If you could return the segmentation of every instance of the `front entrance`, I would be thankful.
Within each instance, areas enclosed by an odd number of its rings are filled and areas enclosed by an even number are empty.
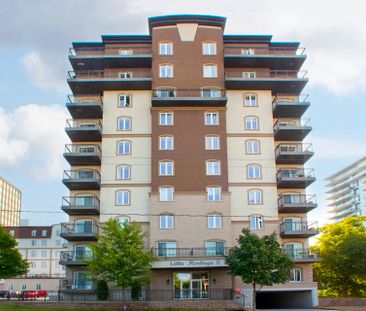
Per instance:
[[[175,299],[208,299],[209,285],[208,272],[179,272],[174,274],[174,295]]]

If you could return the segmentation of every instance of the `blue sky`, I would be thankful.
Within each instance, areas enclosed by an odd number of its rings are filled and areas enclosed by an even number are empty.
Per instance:
[[[310,213],[309,220],[317,220],[323,223],[325,219],[324,178],[366,154],[365,122],[366,66],[364,55],[366,48],[366,30],[364,26],[364,4],[360,1],[352,0],[340,3],[328,0],[318,1],[313,0],[297,3],[292,0],[225,1],[187,0],[156,0],[152,1],[144,0],[81,0],[77,1],[57,0],[3,0],[0,9],[0,36],[2,43],[0,47],[0,161],[0,175],[21,189],[23,194],[23,210],[33,213],[22,213],[22,219],[30,219],[33,225],[43,225],[63,221],[67,219],[60,209],[62,195],[68,194],[61,182],[62,172],[68,166],[61,156],[67,139],[63,129],[68,113],[64,107],[66,97],[70,92],[66,82],[67,70],[71,69],[66,56],[72,41],[100,41],[100,34],[147,34],[147,17],[156,15],[189,13],[227,16],[226,34],[273,34],[273,41],[300,41],[302,46],[306,47],[308,57],[303,69],[308,69],[310,81],[304,92],[309,94],[312,105],[304,117],[311,118],[313,129],[306,142],[312,142],[316,155],[307,163],[307,167],[315,169],[317,182],[308,189],[308,193],[318,194],[319,208]],[[48,211],[48,213],[35,213],[37,211]]]

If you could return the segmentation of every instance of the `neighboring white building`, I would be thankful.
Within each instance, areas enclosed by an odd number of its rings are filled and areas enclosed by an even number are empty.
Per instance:
[[[4,280],[4,289],[12,291],[25,290],[45,290],[49,291],[58,290],[59,280],[65,277],[65,272],[63,268],[59,263],[60,255],[61,251],[66,250],[67,246],[65,240],[60,237],[60,224],[56,224],[51,226],[32,226],[10,227],[5,227],[5,230],[15,237],[18,243],[18,248],[23,258],[30,262],[30,269],[27,275],[11,279]]]
[[[347,217],[352,216],[366,215],[366,197],[365,193],[366,189],[366,157],[364,157],[350,165],[325,179],[328,183],[326,186],[331,189],[326,192],[330,195],[327,199],[331,201],[328,205],[330,208],[329,213],[332,213],[330,220],[337,222],[341,221]]]

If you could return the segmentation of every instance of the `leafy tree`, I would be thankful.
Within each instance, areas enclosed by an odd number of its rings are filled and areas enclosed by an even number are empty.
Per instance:
[[[150,252],[145,250],[144,238],[148,235],[142,232],[140,225],[134,222],[121,224],[118,219],[109,219],[102,228],[102,233],[98,238],[98,243],[90,245],[92,252],[91,258],[88,262],[88,268],[96,279],[114,283],[118,286],[125,288],[131,287],[138,288],[150,282],[150,268],[153,258]]]
[[[16,247],[17,243],[14,237],[12,237],[9,233],[5,231],[3,226],[0,225],[0,279],[5,279],[23,275],[29,271],[29,264],[27,260],[22,259],[21,255]]]
[[[326,225],[320,229],[321,235],[318,239],[314,249],[318,250],[320,255],[321,261],[314,265],[314,275],[319,284],[320,288],[325,288],[322,294],[338,297],[360,297],[366,295],[366,226],[365,228],[366,217],[349,217],[338,223],[330,224]]]
[[[226,259],[231,275],[240,276],[244,283],[252,284],[253,292],[253,309],[256,310],[256,292],[264,286],[271,286],[275,284],[288,282],[293,263],[282,250],[279,243],[278,243],[276,234],[267,235],[260,237],[253,233],[248,229],[244,229],[238,239],[238,246],[237,246],[230,250],[228,257]]]

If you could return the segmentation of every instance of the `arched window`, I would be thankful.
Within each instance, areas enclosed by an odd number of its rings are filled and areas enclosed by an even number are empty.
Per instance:
[[[246,153],[249,154],[259,154],[260,152],[260,141],[256,140],[247,140],[246,143]]]
[[[159,176],[173,176],[174,174],[174,161],[170,160],[162,160],[164,161],[159,161]]]
[[[162,201],[173,201],[174,199],[174,188],[171,186],[161,186],[163,187],[159,187],[159,200]]]
[[[159,55],[173,55],[173,43],[171,42],[159,42]]]
[[[119,180],[127,180],[131,179],[131,166],[126,164],[121,164],[123,165],[118,165],[116,168],[116,179]]]
[[[122,155],[130,155],[131,153],[131,142],[129,141],[118,141],[117,144],[117,154]]]
[[[259,121],[258,117],[252,116],[247,116],[249,117],[245,117],[245,129],[248,130],[258,130],[259,128]]]
[[[165,135],[163,136],[159,136],[159,150],[174,150],[174,137],[169,135]]]
[[[217,46],[216,42],[208,41],[202,43],[202,54],[205,55],[215,55],[217,54],[216,49],[217,51]]]
[[[258,189],[249,189],[248,192],[248,204],[251,205],[261,204],[263,203],[262,194],[262,190]]]
[[[161,64],[159,67],[159,77],[162,78],[173,78],[174,76],[174,66],[171,64]]]
[[[131,205],[130,204],[130,191],[128,190],[117,190],[115,196],[115,204],[121,206]]]
[[[257,96],[256,94],[248,93],[243,95],[244,105],[246,107],[254,107],[258,106],[257,100]]]
[[[210,160],[206,161],[206,175],[209,176],[216,176],[221,175],[221,161],[217,160]]]
[[[174,228],[174,216],[170,214],[163,214],[161,215],[160,216],[160,220],[159,218],[160,224],[160,228],[163,229],[170,229]]]
[[[206,78],[217,78],[217,65],[215,64],[204,64],[203,67],[203,77]]]
[[[131,94],[123,93],[118,95],[118,107],[131,107],[132,105],[132,96]]]
[[[263,216],[259,215],[252,215],[254,216],[250,216],[250,229],[253,230],[262,230],[263,228]]]
[[[222,215],[218,214],[209,214],[208,217],[208,228],[222,228]]]
[[[247,165],[247,178],[250,179],[260,179],[261,177],[261,166],[257,164],[251,164]]]
[[[207,200],[210,201],[221,201],[221,187],[217,186],[209,186],[206,188],[207,194]]]
[[[131,130],[132,128],[132,118],[130,117],[119,117],[118,120],[117,125],[117,129],[120,131],[124,131]]]
[[[219,136],[209,135],[207,136],[205,136],[205,149],[208,150],[219,150],[220,148],[220,138]]]

